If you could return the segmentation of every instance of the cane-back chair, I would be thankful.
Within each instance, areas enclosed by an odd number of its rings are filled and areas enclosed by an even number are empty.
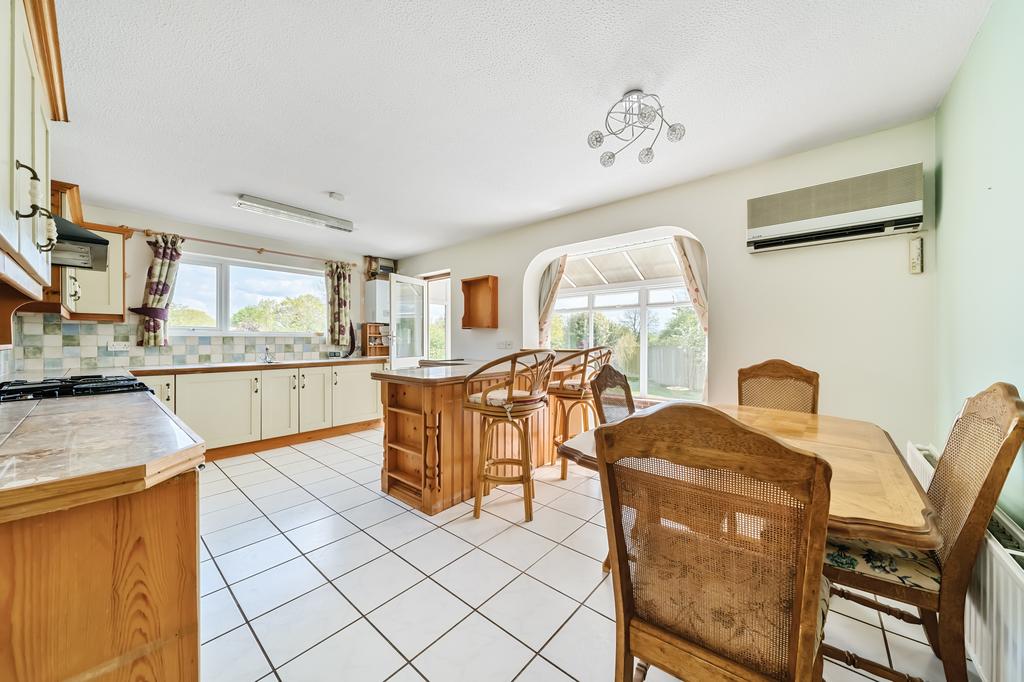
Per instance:
[[[872,541],[834,537],[827,539],[825,573],[832,581],[918,607],[919,616],[836,587],[833,593],[908,622],[922,624],[934,654],[942,660],[947,682],[965,682],[967,678],[964,626],[965,599],[974,566],[1004,481],[1024,440],[1024,406],[1014,385],[999,382],[967,400],[955,422],[926,493],[937,514],[937,524],[943,539],[942,547],[933,553]],[[888,679],[906,679],[883,665],[846,652],[828,650],[827,655]]]
[[[532,504],[533,494],[531,442],[525,421],[546,407],[548,386],[555,355],[551,350],[529,350],[514,353],[485,364],[467,376],[463,383],[463,408],[480,415],[481,421],[479,455],[477,463],[474,517],[479,518],[484,493],[492,484],[519,483],[523,484],[523,497],[526,522],[532,521]],[[498,457],[492,450],[499,450],[494,432],[503,424],[515,431],[518,438],[518,457]],[[470,392],[482,379],[488,382],[480,391]],[[509,468],[519,471],[513,474],[502,473]]]
[[[668,403],[597,429],[595,436],[611,555],[616,613],[616,682],[633,679],[634,656],[686,680],[820,680],[821,666],[820,646],[830,589],[821,572],[827,526],[831,470],[826,461],[744,425],[710,406],[690,403]],[[723,521],[732,513],[740,520],[736,525]]]
[[[749,367],[740,369],[738,373],[738,404],[743,405],[817,414],[818,408],[819,374],[781,359],[772,359]]]
[[[600,370],[591,383],[595,408],[599,424],[603,425],[618,421],[634,413],[636,409],[631,390],[627,377],[608,363]]]

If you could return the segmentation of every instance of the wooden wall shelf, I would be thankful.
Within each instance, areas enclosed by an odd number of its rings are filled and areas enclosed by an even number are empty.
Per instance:
[[[463,316],[461,325],[463,329],[477,328],[494,329],[498,328],[498,277],[493,274],[461,280],[463,299]]]
[[[387,357],[389,354],[389,325],[382,323],[370,323],[368,322],[363,324],[361,331],[362,339],[362,352],[365,357]]]

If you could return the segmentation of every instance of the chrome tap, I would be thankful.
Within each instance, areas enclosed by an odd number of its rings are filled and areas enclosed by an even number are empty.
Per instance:
[[[263,363],[270,364],[276,362],[274,353],[271,349],[271,345],[266,345],[264,350],[263,359]]]

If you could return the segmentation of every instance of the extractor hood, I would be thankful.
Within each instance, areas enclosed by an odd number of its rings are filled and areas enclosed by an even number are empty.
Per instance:
[[[89,230],[59,216],[53,215],[57,230],[57,242],[51,253],[51,261],[53,265],[103,271],[107,270],[107,260],[108,240]]]

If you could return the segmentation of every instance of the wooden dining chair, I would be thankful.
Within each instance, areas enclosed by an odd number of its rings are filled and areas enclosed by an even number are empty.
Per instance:
[[[548,388],[548,393],[553,399],[553,419],[552,426],[554,445],[555,449],[575,434],[571,433],[571,422],[574,414],[579,411],[583,432],[591,429],[590,421],[592,414],[596,416],[591,383],[603,366],[610,364],[612,356],[612,349],[605,346],[598,346],[574,352],[559,357],[552,370],[558,374]],[[561,478],[566,480],[568,472],[568,460],[562,457],[561,466]]]
[[[926,493],[935,511],[944,546],[936,552],[924,552],[879,542],[829,537],[826,550],[826,575],[836,582],[917,607],[920,617],[836,586],[832,593],[910,623],[922,624],[934,654],[942,660],[947,682],[966,682],[967,676],[964,631],[964,614],[966,595],[979,550],[1005,479],[1024,440],[1024,406],[1014,385],[999,382],[969,399],[955,421]],[[825,655],[891,680],[907,679],[888,667],[846,652],[828,649]]]
[[[636,409],[630,385],[626,376],[609,364],[605,364],[599,371],[591,383],[595,409],[599,424],[603,425],[618,421],[634,413]]]
[[[546,407],[548,385],[555,355],[551,350],[529,350],[511,354],[487,363],[468,375],[463,382],[463,406],[465,410],[479,414],[481,418],[479,456],[476,462],[474,517],[479,520],[483,494],[493,484],[521,483],[523,487],[524,517],[526,522],[533,521],[532,506],[533,492],[531,443],[525,422]],[[516,431],[518,446],[518,456],[499,456],[502,448],[495,437],[496,428],[503,425]],[[472,391],[484,379],[489,380],[481,391]],[[508,469],[515,470],[513,474],[504,473]]]
[[[820,680],[822,665],[820,645],[828,608],[829,587],[821,572],[828,518],[830,467],[824,460],[744,425],[712,407],[694,403],[665,403],[651,410],[596,429],[595,438],[612,562],[616,617],[615,682],[644,678],[640,668],[634,678],[634,656],[685,680]],[[729,513],[736,513],[741,522],[734,526],[721,522]]]
[[[818,410],[819,374],[781,359],[772,359],[749,367],[740,369],[738,373],[738,404],[742,405],[817,414]]]

